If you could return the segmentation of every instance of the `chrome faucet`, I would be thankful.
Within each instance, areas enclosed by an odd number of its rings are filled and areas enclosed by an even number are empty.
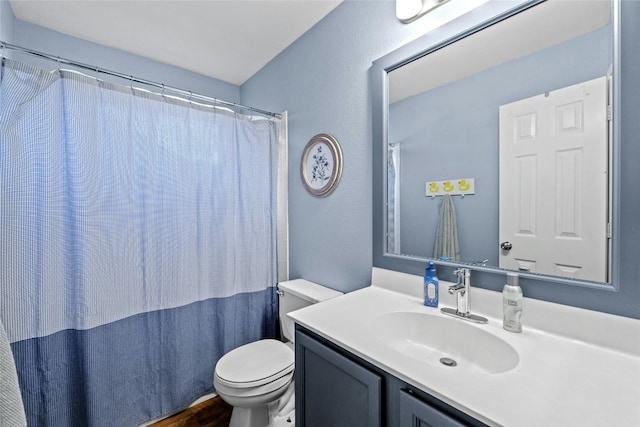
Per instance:
[[[457,278],[457,283],[449,287],[448,290],[449,294],[456,295],[457,305],[456,309],[446,307],[441,309],[443,313],[478,323],[487,323],[489,320],[481,316],[475,315],[470,313],[469,304],[470,279],[471,271],[467,268],[461,268],[454,271],[454,274]]]
[[[457,278],[457,284],[448,288],[448,292],[452,295],[457,295],[457,311],[458,315],[466,315],[469,311],[469,303],[468,299],[470,287],[470,277],[471,273],[469,268],[461,268],[454,271],[454,274]]]

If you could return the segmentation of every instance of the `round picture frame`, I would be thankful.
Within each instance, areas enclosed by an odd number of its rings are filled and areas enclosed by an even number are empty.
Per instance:
[[[337,140],[331,135],[322,133],[314,136],[310,139],[306,145],[302,155],[300,167],[301,178],[306,189],[309,193],[317,197],[326,197],[334,191],[338,184],[341,177],[343,160],[340,146]]]

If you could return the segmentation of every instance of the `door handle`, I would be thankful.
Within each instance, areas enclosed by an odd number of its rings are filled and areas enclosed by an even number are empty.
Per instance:
[[[500,248],[503,250],[508,251],[512,249],[512,245],[510,242],[506,241],[500,244]]]

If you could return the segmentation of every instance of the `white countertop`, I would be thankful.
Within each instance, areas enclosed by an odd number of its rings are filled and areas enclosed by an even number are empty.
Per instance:
[[[518,334],[504,331],[501,321],[501,293],[472,287],[470,294],[470,312],[490,318],[486,325],[469,324],[495,335],[508,343],[519,353],[519,363],[511,371],[495,374],[458,370],[435,364],[424,363],[392,349],[380,340],[371,324],[378,316],[395,312],[417,312],[443,316],[438,309],[422,305],[422,278],[375,268],[372,286],[294,312],[289,315],[301,325],[408,383],[438,398],[456,408],[492,426],[617,427],[640,426],[640,321],[525,298],[523,313],[523,332]],[[455,300],[445,292],[449,283],[440,281],[440,306],[455,307]]]

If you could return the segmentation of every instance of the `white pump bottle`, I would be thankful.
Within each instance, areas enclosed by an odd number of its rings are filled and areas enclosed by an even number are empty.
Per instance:
[[[522,332],[522,319],[523,297],[523,292],[518,283],[519,277],[516,273],[507,273],[507,283],[503,289],[503,328],[508,331],[518,333]]]

